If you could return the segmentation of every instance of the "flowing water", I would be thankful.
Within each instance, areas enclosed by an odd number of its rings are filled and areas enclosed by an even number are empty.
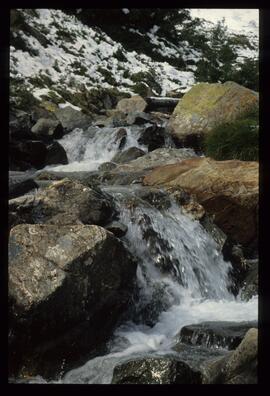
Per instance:
[[[104,187],[105,191],[113,195],[120,213],[120,221],[128,226],[128,232],[122,240],[138,261],[137,274],[137,297],[125,321],[117,328],[108,344],[109,351],[106,355],[95,357],[82,366],[66,373],[54,383],[72,383],[105,384],[111,382],[115,365],[134,357],[151,355],[176,354],[172,349],[176,342],[176,335],[183,326],[208,321],[240,321],[257,320],[257,296],[246,302],[232,295],[227,289],[230,285],[229,272],[232,264],[224,261],[219,247],[198,221],[192,220],[181,212],[181,208],[172,201],[168,209],[159,209],[139,197],[138,192],[141,186]],[[97,169],[98,165],[111,159],[119,150],[115,140],[118,128],[99,128],[92,138],[81,130],[75,130],[60,141],[67,151],[69,161],[68,165],[53,167],[54,170],[69,171]],[[138,144],[139,128],[127,128],[128,134],[125,148],[133,146],[143,148]],[[36,377],[29,382],[47,382],[41,377]]]

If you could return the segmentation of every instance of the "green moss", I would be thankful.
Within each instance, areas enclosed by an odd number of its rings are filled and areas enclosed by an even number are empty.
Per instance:
[[[101,73],[107,83],[111,85],[117,85],[117,81],[114,78],[111,72],[108,70],[99,66],[97,69],[98,72]]]
[[[25,111],[29,111],[30,108],[38,104],[39,102],[32,94],[30,90],[27,89],[25,82],[23,79],[19,78],[10,77],[10,91],[9,95],[10,99],[10,108],[15,108],[20,109]]]
[[[206,155],[217,160],[225,160],[236,159],[246,161],[258,161],[259,157],[259,133],[258,120],[254,119],[252,114],[251,117],[230,123],[223,124],[217,127],[205,138],[204,147]]]

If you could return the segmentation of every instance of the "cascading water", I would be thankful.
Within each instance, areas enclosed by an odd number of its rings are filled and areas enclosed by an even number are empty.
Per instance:
[[[177,354],[172,348],[176,342],[175,335],[186,325],[215,320],[244,321],[257,319],[257,297],[246,302],[234,297],[228,290],[230,282],[228,274],[231,266],[230,262],[225,262],[217,244],[198,221],[192,220],[181,212],[181,208],[173,202],[165,209],[159,209],[139,197],[137,193],[142,186],[124,186],[103,187],[105,191],[114,196],[120,215],[120,221],[128,226],[128,231],[123,240],[127,247],[138,260],[137,275],[138,294],[125,322],[117,328],[108,344],[108,354],[90,360],[84,365],[68,372],[53,383],[77,383],[100,384],[111,383],[114,367],[118,364],[139,356]],[[67,151],[69,165],[55,166],[52,170],[69,171],[96,170],[101,163],[110,161],[119,150],[119,143],[115,141],[118,128],[97,128],[93,135],[77,129],[59,141]],[[127,132],[125,148],[134,146],[147,149],[137,143],[141,128],[135,126],[126,128]],[[28,382],[47,382],[39,376]]]
[[[121,140],[118,135],[120,127],[114,128],[108,127],[103,128],[93,127],[85,131],[77,128],[58,141],[63,146],[66,151],[68,159],[68,165],[48,166],[45,168],[56,171],[90,171],[97,170],[100,164],[111,161],[115,155],[119,152],[119,145]],[[138,126],[134,125],[135,126],[125,127],[126,135],[124,149],[127,149],[131,147],[138,147],[147,152],[147,147],[138,143],[138,138],[140,135],[142,129]]]

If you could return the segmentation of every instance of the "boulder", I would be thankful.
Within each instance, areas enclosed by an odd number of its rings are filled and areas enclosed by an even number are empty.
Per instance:
[[[170,133],[180,141],[190,140],[192,136],[202,136],[208,133],[215,127],[226,122],[232,122],[258,107],[259,101],[258,93],[257,93],[234,82],[229,81],[223,84],[219,83],[215,84],[202,83],[194,85],[183,97],[179,102],[174,111],[169,121],[168,126]]]
[[[68,160],[66,152],[62,145],[56,141],[53,141],[53,142],[47,145],[47,154],[45,160],[45,164],[47,165],[60,164],[68,164]]]
[[[127,123],[130,125],[136,124],[137,125],[141,125],[151,122],[151,116],[148,114],[142,111],[143,112],[137,111],[133,111],[135,112],[128,113],[127,118]]]
[[[141,171],[147,169],[151,169],[162,165],[171,164],[177,163],[185,159],[189,158],[196,157],[196,155],[192,149],[182,149],[164,148],[160,148],[155,150],[144,155],[144,156],[129,162],[128,164],[119,165],[114,171],[116,172],[121,171]]]
[[[254,296],[258,295],[258,259],[253,259],[255,260],[246,260],[246,264],[248,268],[247,273],[243,281],[243,286],[240,293],[241,298],[245,300],[248,300]]]
[[[117,164],[113,162],[106,162],[99,165],[98,170],[101,171],[110,171],[116,168],[117,166]]]
[[[16,198],[9,201],[9,212],[16,214],[16,224],[26,223],[33,224],[42,224],[44,223],[57,225],[82,224],[92,224],[103,225],[108,223],[115,212],[111,198],[106,194],[98,190],[90,188],[79,182],[67,178],[55,182],[48,187],[41,190],[35,195]]]
[[[126,163],[131,161],[137,158],[144,156],[146,153],[142,149],[135,147],[130,147],[128,149],[118,153],[113,157],[112,161],[116,163]]]
[[[138,140],[139,143],[148,146],[148,151],[150,152],[156,149],[160,148],[164,146],[166,141],[166,136],[165,129],[162,127],[158,127],[157,125],[153,125],[146,128],[145,129]]]
[[[120,315],[129,303],[136,273],[136,263],[119,239],[101,227],[93,225],[78,225],[60,226],[40,225],[18,225],[11,230],[9,244],[9,318],[10,322],[9,341],[9,366],[10,374],[35,375],[42,373],[42,377],[57,377],[65,363],[66,370],[79,359],[86,356],[110,335]]]
[[[230,350],[237,348],[244,338],[247,331],[251,328],[257,327],[257,321],[245,322],[226,322],[218,321],[216,322],[202,322],[202,323],[184,326],[181,330],[178,336],[180,342],[181,342],[193,345],[203,345],[207,347],[222,348],[226,348]]]
[[[223,358],[214,359],[210,361],[205,369],[204,383],[219,384],[257,384],[257,365],[258,343],[258,329],[254,328],[250,328],[247,332],[244,338],[238,347]]]
[[[47,165],[52,164],[67,164],[68,162],[66,153],[64,149],[58,142],[47,143],[40,141],[27,140],[23,141],[11,141],[9,146],[10,164],[10,169],[16,171],[24,171],[31,168],[40,169]]]
[[[226,235],[230,236],[234,241],[243,244],[249,244],[253,242],[257,239],[257,220],[258,198],[258,162],[253,162],[233,160],[227,161],[215,161],[209,158],[198,158],[188,159],[172,165],[160,166],[153,170],[144,177],[143,184],[150,186],[162,186],[168,189],[176,190],[179,188],[195,195],[196,199],[210,215],[214,215],[214,221]]]
[[[122,99],[117,103],[116,110],[118,110],[124,113],[130,113],[135,111],[144,112],[147,106],[147,104],[145,100],[139,95],[135,95],[130,98],[126,98]]]
[[[57,121],[57,119],[54,113],[55,110],[57,110],[59,106],[55,105],[54,111],[50,110],[44,107],[44,102],[39,105],[41,106],[35,106],[31,111],[31,118],[34,123],[37,123],[40,118],[48,119],[52,120]],[[47,106],[48,107],[50,108],[51,107]]]
[[[112,109],[114,110],[109,110],[106,112],[106,116],[98,116],[95,120],[93,124],[94,125],[102,127],[116,127],[127,126],[129,125],[126,118],[126,114],[123,112],[118,110]]]
[[[125,146],[126,141],[127,137],[127,132],[125,128],[121,128],[117,131],[114,143],[118,143],[118,148],[121,149]]]
[[[18,172],[10,171],[9,174],[9,199],[15,198],[25,194],[30,191],[38,188],[38,185],[33,179],[30,175],[24,172]]]
[[[40,138],[55,139],[60,139],[63,135],[63,128],[61,124],[58,120],[49,119],[45,118],[40,118],[31,129],[31,132],[36,135]]]
[[[31,119],[31,117],[27,112],[20,110],[15,110],[10,112],[9,119],[9,134],[11,139],[31,139],[32,135],[31,130],[33,123]]]
[[[65,106],[67,107],[56,109],[55,114],[57,118],[61,123],[64,128],[65,128],[66,132],[69,132],[76,128],[87,129],[92,122],[92,118],[78,110],[74,109],[70,106]]]
[[[190,366],[173,356],[169,357],[149,357],[136,359],[116,366],[114,370],[112,382],[114,384],[201,384],[201,376],[200,372],[193,369]]]

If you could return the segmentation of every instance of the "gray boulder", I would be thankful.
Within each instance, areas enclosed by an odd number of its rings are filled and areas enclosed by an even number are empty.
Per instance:
[[[175,357],[169,357],[150,357],[133,360],[115,367],[112,382],[114,384],[201,384],[201,376],[200,372],[193,369],[188,365]]]
[[[15,198],[25,194],[30,191],[35,189],[39,187],[38,186],[37,184],[30,175],[24,172],[18,172],[10,171],[9,174],[9,199]]]
[[[137,158],[141,157],[146,154],[142,149],[135,147],[131,147],[126,150],[118,153],[113,157],[112,161],[116,163],[126,163],[131,161]]]
[[[92,123],[92,118],[78,110],[76,110],[69,106],[68,106],[64,108],[60,108],[55,111],[55,114],[57,118],[61,123],[67,132],[69,132],[76,128],[87,129]]]
[[[40,225],[18,225],[11,230],[9,242],[9,311],[10,326],[9,339],[9,363],[10,375],[36,375],[41,373],[45,377],[56,377],[65,361],[65,368],[69,368],[92,351],[110,335],[123,310],[127,308],[130,299],[136,272],[136,263],[120,241],[113,234],[98,226],[72,225],[66,226]]]
[[[60,121],[51,119],[44,118],[40,118],[36,123],[31,129],[31,132],[41,138],[46,137],[44,138],[53,139],[60,139],[63,135],[63,127]]]
[[[35,224],[53,224],[57,225],[82,224],[92,224],[103,225],[109,222],[114,212],[113,204],[109,196],[98,190],[94,190],[79,182],[70,180],[66,178],[55,182],[48,187],[41,190],[35,195],[16,198],[9,201],[9,211],[15,215],[16,223],[11,225],[24,223]]]

